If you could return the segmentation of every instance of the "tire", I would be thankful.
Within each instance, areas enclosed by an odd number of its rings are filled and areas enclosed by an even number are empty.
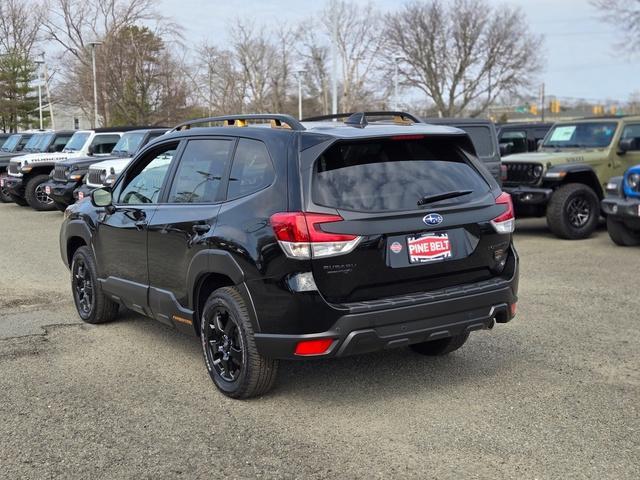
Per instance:
[[[560,187],[554,192],[547,208],[547,224],[550,230],[558,237],[572,240],[588,238],[594,232],[598,225],[600,214],[599,197],[589,186],[578,183],[571,183]]]
[[[118,314],[119,305],[104,294],[98,281],[96,266],[92,251],[87,246],[82,246],[77,249],[73,256],[71,264],[71,286],[75,305],[79,315],[84,322],[92,324],[99,324],[108,322],[114,320]]]
[[[67,205],[59,202],[54,201],[54,206],[55,204],[56,209],[62,212],[66,211]]]
[[[25,189],[25,198],[28,204],[34,209],[38,211],[51,211],[56,210],[56,206],[51,198],[47,196],[41,185],[49,180],[49,175],[45,174],[39,174],[28,180]]]
[[[205,363],[210,376],[217,388],[226,396],[238,399],[244,399],[261,395],[269,391],[275,383],[278,367],[278,361],[264,357],[258,353],[255,343],[253,330],[244,299],[235,287],[224,287],[213,292],[209,297],[203,309],[200,324],[201,341]]]
[[[636,246],[640,245],[640,232],[635,232],[626,227],[626,226],[623,222],[610,217],[607,217],[607,231],[612,241],[619,246]]]
[[[469,337],[469,333],[465,333],[460,335],[431,341],[414,344],[410,345],[410,347],[414,352],[429,356],[442,356],[450,353],[462,347]]]
[[[28,204],[24,197],[19,196],[9,193],[10,201],[15,203],[20,206],[24,207],[29,205]]]

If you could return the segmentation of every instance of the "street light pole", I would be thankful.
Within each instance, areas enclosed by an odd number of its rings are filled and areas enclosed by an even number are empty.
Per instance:
[[[304,70],[299,70],[296,72],[296,76],[298,84],[298,117],[301,121],[302,117],[302,77],[306,71]]]
[[[98,111],[97,88],[96,63],[95,53],[96,47],[102,44],[104,42],[95,41],[93,42],[89,42],[92,48],[92,61],[93,83],[94,107],[94,115],[93,126],[95,129],[98,125]]]
[[[38,107],[39,113],[39,129],[43,131],[43,123],[42,100],[42,88],[41,77],[42,79],[41,70],[41,65],[45,62],[42,58],[33,62],[37,65],[37,81],[38,91],[39,109]]]

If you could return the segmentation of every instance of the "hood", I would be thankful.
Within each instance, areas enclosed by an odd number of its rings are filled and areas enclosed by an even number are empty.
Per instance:
[[[96,164],[96,156],[82,156],[84,157],[73,158],[63,161],[61,161],[57,164],[67,167],[75,166],[81,168],[90,166]],[[105,157],[100,157],[106,161],[124,158],[117,156],[109,155]]]
[[[548,167],[570,163],[598,163],[608,156],[607,151],[602,149],[594,149],[582,150],[568,149],[562,151],[550,150],[509,155],[503,161],[503,163],[539,163]]]
[[[115,173],[119,173],[128,165],[132,158],[128,157],[129,158],[121,158],[94,163],[88,167],[93,170],[102,169],[110,170],[112,168],[114,169]]]
[[[70,155],[69,153],[33,153],[20,156],[14,156],[11,161],[19,162],[24,165],[27,162],[31,164],[47,164],[54,163],[58,161],[62,161],[68,159]]]

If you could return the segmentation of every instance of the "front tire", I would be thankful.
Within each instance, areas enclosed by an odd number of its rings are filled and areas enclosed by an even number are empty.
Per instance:
[[[235,287],[224,287],[213,292],[209,297],[203,309],[201,323],[201,340],[206,367],[213,382],[222,393],[232,398],[243,399],[261,395],[270,390],[275,382],[279,361],[264,357],[258,353],[255,343],[253,330],[245,301]]]
[[[627,228],[623,222],[607,216],[607,230],[610,237],[613,242],[620,246],[636,246],[640,245],[640,232],[635,232]]]
[[[49,179],[49,175],[43,174],[35,176],[28,181],[25,188],[25,197],[28,204],[34,209],[38,211],[52,211],[57,209],[54,202],[46,193],[44,189],[44,185]]]
[[[596,193],[589,186],[578,183],[571,183],[562,186],[554,192],[547,208],[547,224],[550,230],[558,237],[572,240],[588,238],[594,232],[597,227],[600,215],[599,199]]]
[[[97,271],[92,251],[87,246],[82,246],[77,249],[73,255],[71,267],[71,284],[73,295],[75,305],[79,315],[84,322],[92,324],[98,324],[108,322],[114,320],[118,314],[119,305],[105,295],[102,291],[97,275]]]
[[[446,355],[462,347],[466,342],[469,336],[469,333],[465,333],[460,335],[426,342],[419,343],[410,345],[410,347],[414,352],[429,356],[441,356]]]

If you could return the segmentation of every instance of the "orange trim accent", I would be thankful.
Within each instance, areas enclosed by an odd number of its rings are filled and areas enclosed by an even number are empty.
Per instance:
[[[182,317],[176,316],[178,315],[173,315],[172,318],[174,321],[185,324],[190,325],[192,325],[192,321],[188,319]]]

